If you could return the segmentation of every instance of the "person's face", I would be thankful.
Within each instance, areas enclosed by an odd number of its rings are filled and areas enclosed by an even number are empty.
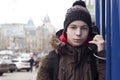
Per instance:
[[[73,46],[79,46],[83,44],[87,38],[89,33],[89,29],[87,24],[84,22],[79,20],[75,20],[77,21],[74,21],[68,25],[67,30],[66,34],[67,32],[67,39],[68,43],[72,45]]]

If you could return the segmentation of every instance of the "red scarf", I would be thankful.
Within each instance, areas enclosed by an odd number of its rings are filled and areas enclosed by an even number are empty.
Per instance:
[[[66,43],[69,44],[67,40],[67,35],[63,32],[59,38],[61,41]],[[88,43],[91,39],[89,36],[84,43],[81,45],[84,46],[88,45]]]

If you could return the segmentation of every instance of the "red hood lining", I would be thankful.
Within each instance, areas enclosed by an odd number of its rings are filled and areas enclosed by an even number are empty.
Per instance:
[[[61,41],[66,43],[69,44],[67,40],[67,35],[63,32],[60,36],[59,38]],[[88,45],[88,43],[91,39],[89,36],[86,41],[81,45],[84,46]]]

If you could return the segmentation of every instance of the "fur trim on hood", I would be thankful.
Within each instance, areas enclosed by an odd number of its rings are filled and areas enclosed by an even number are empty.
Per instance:
[[[57,50],[65,45],[65,43],[60,40],[56,35],[52,35],[50,39],[50,43],[53,49],[57,52],[59,52]]]

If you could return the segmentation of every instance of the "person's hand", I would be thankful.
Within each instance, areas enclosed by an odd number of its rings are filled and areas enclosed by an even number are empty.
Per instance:
[[[97,52],[99,52],[105,50],[105,42],[102,36],[103,35],[96,35],[91,42],[90,40],[89,43],[92,43],[97,45]]]

